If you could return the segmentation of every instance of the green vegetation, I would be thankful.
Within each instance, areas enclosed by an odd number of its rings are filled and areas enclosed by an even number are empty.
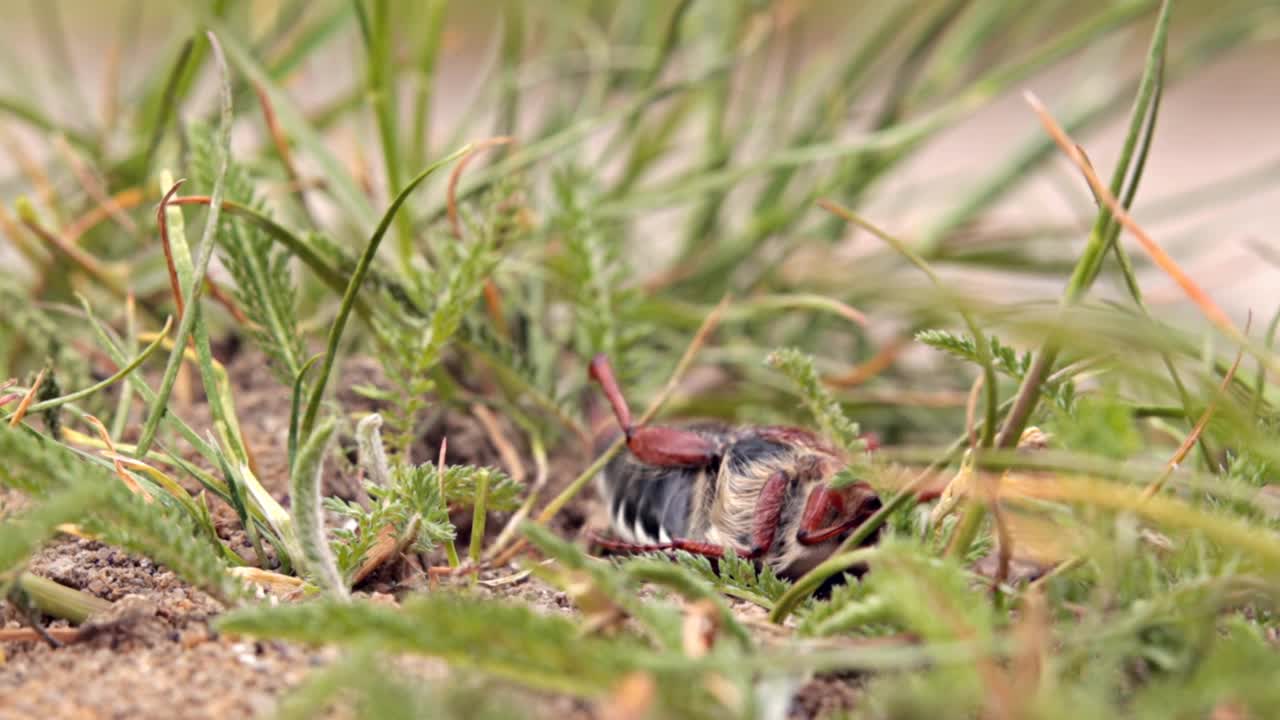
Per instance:
[[[0,179],[0,380],[0,484],[25,498],[0,524],[0,591],[50,613],[83,621],[85,608],[23,572],[34,552],[67,529],[154,559],[223,603],[220,631],[342,647],[342,656],[281,702],[282,717],[305,717],[338,701],[369,717],[511,717],[521,692],[562,694],[599,703],[621,717],[779,717],[813,673],[858,674],[857,718],[1271,717],[1280,711],[1274,603],[1280,595],[1280,521],[1270,491],[1280,464],[1280,357],[1272,347],[1280,312],[1255,325],[1225,316],[1199,286],[1148,243],[1131,255],[1146,206],[1164,218],[1275,184],[1275,168],[1243,167],[1239,175],[1176,198],[1144,198],[1141,188],[1166,88],[1280,31],[1275,3],[1223,0],[1212,13],[1167,0],[1080,3],[938,0],[877,3],[498,1],[477,10],[436,0],[281,1],[263,22],[252,3],[196,3],[174,20],[151,68],[124,62],[93,113],[64,65],[35,94],[16,61],[0,55],[0,121],[35,144],[7,143],[15,174]],[[686,553],[600,560],[550,529],[622,443],[592,456],[588,360],[606,352],[644,418],[693,415],[814,427],[860,458],[863,431],[875,431],[883,447],[836,479],[870,482],[885,504],[827,560],[792,584],[731,554],[717,564]],[[1025,141],[986,153],[985,177],[934,181],[924,230],[915,231],[881,208],[923,148],[991,102],[1068,63],[1079,80],[1025,113]],[[1059,169],[1090,229],[1044,224],[1003,233],[988,213],[1065,154]],[[287,445],[274,472],[264,461],[224,346],[261,356]],[[449,418],[475,419],[503,460],[498,468],[438,442]],[[1171,274],[1200,315],[1175,321],[1143,299],[1142,272]],[[249,567],[302,578],[303,592],[276,605],[257,601],[232,569]],[[1057,283],[1047,297],[993,297],[955,269]],[[527,572],[571,598],[578,612],[559,614],[503,594]],[[370,576],[409,557],[397,607],[360,597]],[[402,655],[438,657],[456,670],[445,682],[420,682],[399,671]],[[1128,119],[1118,156],[1085,155],[1091,129]],[[917,498],[949,480],[956,517],[933,519]],[[734,610],[730,600],[756,604],[786,630],[768,633]],[[226,505],[242,544],[213,522],[212,505]],[[857,233],[880,244],[850,261],[845,241]],[[1116,58],[1141,45],[1146,61],[1130,76]],[[73,118],[37,99],[55,96],[86,107]],[[460,81],[453,22],[472,50]],[[681,383],[692,368],[717,368],[693,391]],[[68,40],[46,27],[51,65]],[[348,375],[360,358],[377,363],[375,377]],[[1048,447],[1016,449],[1037,427]],[[1100,299],[1100,284],[1123,292],[1123,303]]]

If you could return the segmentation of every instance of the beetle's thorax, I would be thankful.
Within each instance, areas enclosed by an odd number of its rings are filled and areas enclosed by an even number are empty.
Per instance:
[[[844,464],[838,453],[814,434],[802,429],[781,427],[749,427],[735,428],[715,423],[699,423],[682,426],[713,440],[723,451],[718,463],[704,467],[683,466],[655,467],[636,460],[629,452],[620,453],[601,473],[598,482],[615,534],[625,541],[642,544],[664,543],[678,537],[746,551],[753,546],[752,536],[762,491],[771,476],[780,471],[793,478],[785,493],[772,545],[765,549],[760,559],[783,577],[797,577],[827,557],[840,540],[807,545],[796,541],[807,499]]]
[[[728,448],[714,481],[714,498],[707,509],[703,534],[709,542],[742,549],[750,548],[758,501],[765,484],[774,473],[781,471],[794,475],[799,467],[807,466],[808,472],[798,473],[803,479],[793,481],[787,489],[772,546],[766,549],[761,560],[781,575],[792,576],[803,572],[812,556],[819,561],[830,553],[826,543],[807,547],[796,541],[801,516],[808,494],[822,485],[839,466],[839,460],[825,447],[788,438],[783,442],[754,431],[745,431]]]

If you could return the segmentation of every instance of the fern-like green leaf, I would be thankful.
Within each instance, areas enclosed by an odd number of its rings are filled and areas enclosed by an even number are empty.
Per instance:
[[[355,529],[335,529],[333,548],[342,572],[348,575],[358,568],[384,528],[392,527],[400,537],[409,532],[413,537],[405,539],[419,552],[430,552],[437,544],[455,539],[455,529],[449,519],[446,503],[440,498],[441,478],[437,467],[430,464],[411,466],[399,464],[391,468],[390,482],[386,485],[366,480],[365,486],[372,502],[368,508],[334,498],[326,499],[326,508],[355,521]],[[474,503],[477,474],[490,473],[489,507],[493,509],[513,509],[517,503],[520,488],[504,474],[491,469],[468,466],[448,466],[444,474],[445,497],[451,502]]]
[[[697,665],[668,657],[659,664],[655,655],[636,640],[625,636],[612,639],[582,634],[581,628],[566,616],[541,614],[527,607],[441,592],[415,596],[396,609],[367,602],[347,603],[320,601],[288,606],[246,609],[224,616],[217,624],[222,631],[313,643],[338,643],[351,646],[373,644],[387,652],[404,652],[439,657],[460,668],[482,672],[537,689],[589,697],[604,694],[625,674],[641,669],[684,666],[686,673]],[[678,682],[676,673],[669,670],[671,682]]]
[[[865,444],[861,438],[858,424],[848,418],[841,407],[821,382],[811,357],[796,349],[790,348],[773,352],[767,359],[768,365],[781,372],[793,382],[801,398],[830,440],[852,453],[865,451]]]
[[[759,569],[750,561],[739,557],[730,550],[718,564],[718,571],[707,557],[678,550],[671,556],[681,569],[702,580],[708,582],[720,592],[754,602],[767,608],[790,587],[789,583],[777,577],[773,570],[766,565]],[[650,554],[627,559],[622,562],[623,569],[630,569],[633,563],[641,565],[659,557],[664,562],[669,562],[668,556],[661,554]]]
[[[0,427],[0,456],[6,460],[0,464],[0,484],[19,490],[38,500],[52,497],[73,498],[81,491],[103,493],[96,504],[78,523],[90,534],[106,542],[154,559],[191,583],[202,588],[224,602],[231,602],[242,596],[244,590],[226,573],[226,567],[217,551],[198,530],[194,520],[178,504],[161,501],[146,502],[131,492],[103,466],[80,459],[67,449],[22,426],[16,428]]]
[[[45,542],[53,536],[57,525],[77,520],[99,505],[105,499],[106,491],[104,486],[82,483],[77,485],[55,491],[50,497],[14,518],[6,518],[0,526],[0,576],[5,574],[22,563]]]
[[[436,387],[431,375],[440,362],[445,348],[455,339],[468,313],[473,311],[485,282],[492,274],[500,258],[494,249],[499,230],[496,219],[480,230],[476,239],[465,243],[449,242],[443,249],[438,269],[420,273],[414,280],[415,290],[400,288],[403,293],[414,293],[408,300],[420,311],[413,313],[397,313],[374,324],[383,351],[379,354],[387,380],[392,386],[391,405],[384,411],[391,449],[401,460],[406,460],[415,435],[415,425],[428,400],[428,394]]]

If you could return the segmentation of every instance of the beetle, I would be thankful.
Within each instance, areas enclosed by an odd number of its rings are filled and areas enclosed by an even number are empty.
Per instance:
[[[590,363],[590,377],[600,386],[625,439],[626,449],[609,462],[595,480],[609,511],[611,528],[618,540],[595,538],[602,548],[625,552],[679,550],[720,559],[730,547],[739,556],[770,566],[780,577],[797,578],[828,557],[848,535],[882,506],[876,493],[864,482],[831,489],[827,482],[848,462],[841,452],[818,435],[802,428],[782,426],[734,426],[710,421],[673,426],[636,426],[607,358],[598,354]],[[600,443],[613,443],[617,433],[599,437]]]

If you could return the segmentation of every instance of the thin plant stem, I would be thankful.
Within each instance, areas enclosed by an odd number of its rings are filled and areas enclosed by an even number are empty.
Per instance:
[[[411,192],[424,180],[436,170],[469,152],[471,146],[467,145],[446,157],[431,164],[408,183],[393,201],[375,230],[346,286],[338,314],[330,328],[320,372],[311,393],[301,425],[301,435],[307,437],[313,428],[326,385],[336,359],[339,343],[347,321],[355,304],[356,296],[371,265],[378,248],[392,220]]]
[[[997,378],[989,340],[979,327],[971,314],[961,307],[958,312],[973,338],[983,372],[983,388],[985,395],[985,421],[981,441],[981,447],[990,447],[994,436],[997,409],[999,404]],[[875,235],[905,257],[925,274],[933,285],[941,290],[944,286],[941,281],[925,260],[906,243],[888,233],[844,207],[829,200],[818,200],[819,206],[842,219]]]
[[[228,70],[220,47],[215,36],[210,32],[208,37],[220,70],[221,82],[221,118],[219,126],[219,161],[207,216],[195,269],[193,286],[189,290],[188,304],[179,324],[172,352],[155,399],[151,406],[137,443],[136,457],[143,458],[153,441],[161,419],[168,411],[167,403],[180,367],[185,347],[199,316],[199,299],[216,242],[215,237],[224,189],[224,183],[230,160],[230,138],[232,118],[231,95]]]
[[[1113,191],[1106,194],[1111,197],[1122,191],[1151,105],[1159,93],[1161,72],[1164,62],[1171,3],[1166,0],[1156,24],[1125,141],[1112,178]],[[1051,336],[1043,342],[1019,388],[1014,406],[1007,416],[996,439],[996,447],[1005,448],[1015,445],[1037,404],[1042,384],[1055,363],[1060,350],[1057,340]],[[1113,209],[1108,206],[1100,209],[1091,230],[1087,244],[1076,265],[1065,289],[1062,306],[1074,305],[1087,293],[1118,230],[1111,225]],[[1073,142],[1072,150],[1083,162],[1083,156]],[[1132,190],[1136,190],[1136,183],[1139,178],[1135,176]],[[1102,198],[1095,185],[1095,197]],[[1094,175],[1091,165],[1086,174]],[[1134,197],[1129,193],[1130,203]]]
[[[65,404],[74,402],[97,393],[119,382],[130,375],[139,367],[158,349],[162,346],[172,325],[172,318],[170,317],[155,339],[140,353],[132,360],[109,377],[93,385],[65,395],[35,403],[27,408],[27,412],[37,412],[59,407]]]

